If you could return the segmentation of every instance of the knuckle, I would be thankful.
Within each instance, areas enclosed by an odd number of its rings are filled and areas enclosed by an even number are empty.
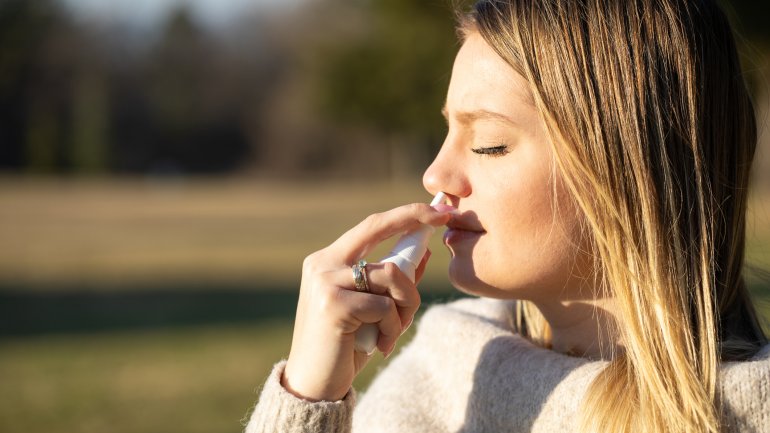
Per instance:
[[[338,294],[337,289],[334,284],[334,280],[332,272],[321,272],[316,276],[318,285],[325,288],[325,290],[334,290],[334,294]]]
[[[392,298],[385,296],[377,296],[379,305],[379,308],[383,311],[388,311],[392,309],[395,309],[395,302]]]
[[[383,264],[383,271],[386,276],[390,279],[392,279],[396,278],[401,271],[400,270],[396,264],[391,262],[387,262]]]
[[[303,273],[307,273],[318,274],[325,272],[329,269],[329,258],[325,248],[314,252],[310,254],[303,259],[302,265],[302,269]]]
[[[319,252],[314,252],[305,257],[302,264],[302,269],[306,272],[310,272],[314,271],[317,267]]]
[[[380,213],[375,213],[370,215],[365,218],[364,223],[369,227],[376,227],[381,223],[382,219],[382,214]]]
[[[423,213],[426,205],[423,203],[413,203],[406,205],[407,209],[410,214],[417,215]]]
[[[335,309],[340,297],[339,288],[333,287],[326,285],[322,285],[318,291],[318,308],[322,311],[328,313]]]

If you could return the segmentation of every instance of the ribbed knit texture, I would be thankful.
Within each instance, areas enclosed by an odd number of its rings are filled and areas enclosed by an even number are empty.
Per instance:
[[[278,362],[267,380],[247,428],[246,433],[267,432],[297,433],[306,432],[376,433],[383,432],[419,433],[444,432],[470,433],[481,432],[575,432],[579,406],[587,387],[606,362],[573,357],[537,347],[512,332],[509,325],[512,302],[487,299],[464,299],[452,303],[430,307],[419,323],[415,337],[376,378],[355,408],[355,395],[353,389],[343,401],[311,403],[295,397],[280,386],[280,376],[286,361]],[[770,344],[750,361],[723,364],[720,386],[726,432],[770,433]]]
[[[301,432],[332,432],[349,431],[356,397],[355,390],[351,389],[343,400],[335,402],[312,402],[298,398],[284,389],[280,382],[286,362],[283,361],[275,365],[263,388],[260,399],[246,428],[246,433]]]

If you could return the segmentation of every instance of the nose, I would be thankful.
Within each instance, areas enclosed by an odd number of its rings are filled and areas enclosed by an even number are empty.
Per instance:
[[[449,195],[453,205],[457,205],[456,200],[460,198],[467,197],[471,192],[471,188],[464,165],[462,155],[457,154],[456,150],[451,147],[448,136],[441,149],[432,163],[426,170],[423,175],[423,185],[426,190],[433,195],[441,191]]]

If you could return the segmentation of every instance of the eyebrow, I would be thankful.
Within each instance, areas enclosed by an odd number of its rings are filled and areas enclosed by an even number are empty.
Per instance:
[[[518,123],[508,116],[500,113],[483,109],[478,109],[478,110],[459,112],[455,112],[455,117],[461,124],[471,124],[480,120],[492,120],[507,123],[514,126],[518,126]],[[449,116],[446,105],[440,110],[443,116],[448,122]]]

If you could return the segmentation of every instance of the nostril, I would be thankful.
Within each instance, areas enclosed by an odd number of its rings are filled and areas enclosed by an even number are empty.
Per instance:
[[[457,208],[459,207],[460,197],[447,193],[445,193],[446,198],[445,199],[445,203],[450,206]]]

